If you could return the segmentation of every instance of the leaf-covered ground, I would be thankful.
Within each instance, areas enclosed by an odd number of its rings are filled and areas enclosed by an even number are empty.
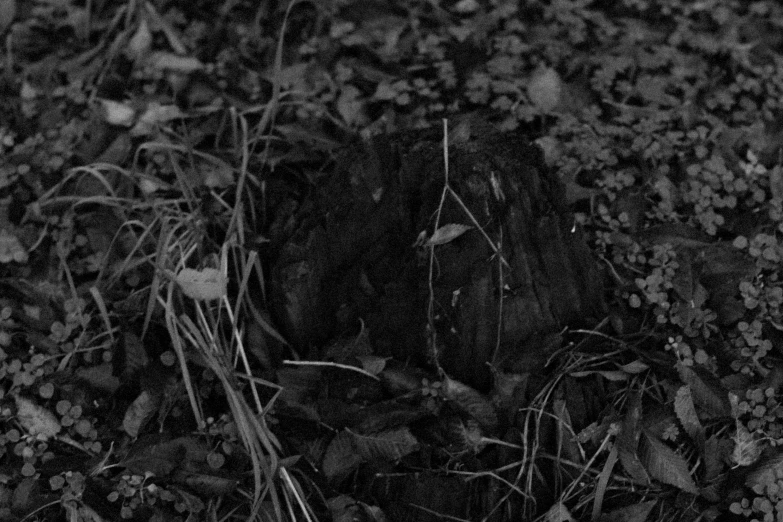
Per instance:
[[[0,0],[0,313],[0,520],[497,520],[598,521],[783,519],[783,279],[783,8],[773,0],[425,0],[227,1]],[[496,369],[490,389],[478,389],[439,371],[439,361],[416,365],[380,356],[360,318],[344,326],[343,336],[318,346],[301,346],[282,320],[285,304],[271,297],[276,259],[304,220],[315,219],[310,201],[345,149],[375,135],[440,126],[447,122],[478,121],[536,144],[564,187],[575,229],[582,232],[605,279],[607,314],[589,327],[573,327],[540,338],[542,360]],[[424,229],[418,247],[433,260],[443,245],[472,229]]]

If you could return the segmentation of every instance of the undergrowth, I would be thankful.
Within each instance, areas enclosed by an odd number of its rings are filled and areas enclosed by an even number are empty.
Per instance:
[[[783,428],[781,344],[783,337],[783,171],[780,146],[783,106],[782,9],[776,2],[716,0],[532,1],[258,2],[21,2],[0,0],[0,34],[5,36],[0,93],[0,518],[11,520],[346,520],[351,516],[383,521],[383,501],[362,482],[422,475],[429,485],[454,476],[484,492],[483,520],[713,520],[723,512],[763,522],[783,518]],[[294,233],[294,219],[343,146],[352,139],[452,122],[466,113],[538,144],[565,188],[574,229],[583,233],[606,277],[610,313],[594,328],[567,331],[548,355],[546,381],[524,372],[496,372],[489,395],[452,379],[438,367],[438,341],[429,329],[433,368],[404,374],[374,353],[363,327],[358,337],[323,348],[333,361],[305,361],[278,327],[268,289],[272,257]],[[388,426],[388,397],[360,395],[364,388],[330,370],[377,382],[399,374],[406,419]],[[435,279],[438,247],[468,231],[438,222],[419,242]],[[364,434],[323,420],[356,416],[365,411]],[[424,417],[440,419],[428,436],[410,428]],[[342,403],[322,390],[350,388]],[[447,184],[442,197],[459,197]],[[443,150],[448,165],[448,130]]]

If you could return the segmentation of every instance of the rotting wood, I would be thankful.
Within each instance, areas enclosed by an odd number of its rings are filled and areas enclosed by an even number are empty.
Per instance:
[[[565,203],[562,185],[544,163],[539,149],[519,134],[495,132],[478,122],[466,120],[452,134],[450,148],[450,184],[474,218],[469,217],[455,199],[447,197],[440,214],[440,224],[480,224],[484,234],[474,228],[446,244],[435,246],[433,287],[435,319],[441,366],[453,377],[481,388],[488,385],[490,372],[487,362],[511,367],[537,349],[533,340],[572,324],[589,324],[605,312],[601,275]],[[321,344],[361,318],[369,331],[375,354],[424,360],[428,356],[426,331],[429,294],[429,250],[412,247],[421,231],[432,234],[444,184],[442,145],[438,131],[426,130],[377,137],[347,152],[334,170],[314,191],[314,210],[301,217],[299,228],[281,249],[272,273],[272,297],[283,331],[299,349]],[[505,262],[499,262],[496,249]]]

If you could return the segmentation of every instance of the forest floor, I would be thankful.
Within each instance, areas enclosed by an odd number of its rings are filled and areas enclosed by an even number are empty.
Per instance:
[[[0,0],[0,286],[0,521],[206,520],[471,520],[619,521],[672,520],[781,520],[783,504],[783,278],[783,7],[773,0],[529,0],[128,1]],[[490,384],[461,379],[439,357],[433,288],[453,242],[487,233],[482,227],[430,220],[403,249],[429,269],[428,311],[394,350],[368,319],[342,303],[343,294],[320,294],[319,236],[304,234],[334,217],[323,209],[390,168],[379,155],[344,169],[346,158],[384,137],[437,136],[445,159],[491,135],[538,147],[541,171],[563,189],[570,232],[580,231],[603,289],[599,314],[540,333],[533,359],[463,359],[459,365],[489,368]],[[395,302],[395,285],[358,270],[354,295]],[[326,302],[332,316],[304,318],[312,298]],[[516,289],[500,286],[487,297],[501,310]],[[385,201],[382,190],[368,192],[367,209]],[[410,141],[393,158],[404,163]]]

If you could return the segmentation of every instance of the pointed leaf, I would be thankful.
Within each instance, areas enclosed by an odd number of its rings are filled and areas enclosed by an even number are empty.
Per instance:
[[[352,435],[354,444],[358,453],[367,460],[373,460],[378,459],[388,461],[396,461],[418,449],[419,445],[418,439],[414,436],[407,427],[402,426],[397,428],[367,435],[358,434],[345,430]]]
[[[330,483],[338,484],[362,463],[364,459],[358,453],[355,446],[352,434],[346,431],[340,431],[332,440],[327,447],[322,464],[322,468],[325,476]]]
[[[631,374],[638,374],[643,372],[647,370],[649,366],[643,362],[639,360],[635,360],[619,367],[625,372]]]
[[[720,382],[713,376],[702,370],[678,364],[677,369],[682,381],[689,386],[694,403],[698,411],[702,413],[702,418],[709,418],[724,417],[730,415],[730,408],[727,391]]]
[[[397,428],[367,435],[358,434],[347,430],[338,433],[332,440],[327,448],[322,466],[325,476],[333,483],[339,483],[363,462],[375,460],[389,461],[394,462],[418,449],[419,443],[407,427]]]
[[[642,411],[641,400],[638,393],[632,396],[628,409],[622,423],[621,430],[616,440],[619,459],[624,469],[633,480],[641,484],[646,485],[650,483],[650,478],[638,454],[639,439],[641,432],[640,423]]]
[[[680,387],[677,392],[674,403],[674,410],[680,422],[688,435],[702,448],[704,440],[704,429],[699,421],[698,417],[689,386],[685,385]]]
[[[553,403],[553,412],[557,422],[557,434],[559,453],[563,455],[572,462],[581,464],[583,460],[581,451],[572,429],[573,423],[568,407],[567,401],[562,399],[555,399]]]
[[[651,477],[663,483],[674,486],[689,493],[698,494],[698,489],[690,473],[686,460],[671,448],[648,432],[644,431],[641,438],[640,451],[640,457]]]

